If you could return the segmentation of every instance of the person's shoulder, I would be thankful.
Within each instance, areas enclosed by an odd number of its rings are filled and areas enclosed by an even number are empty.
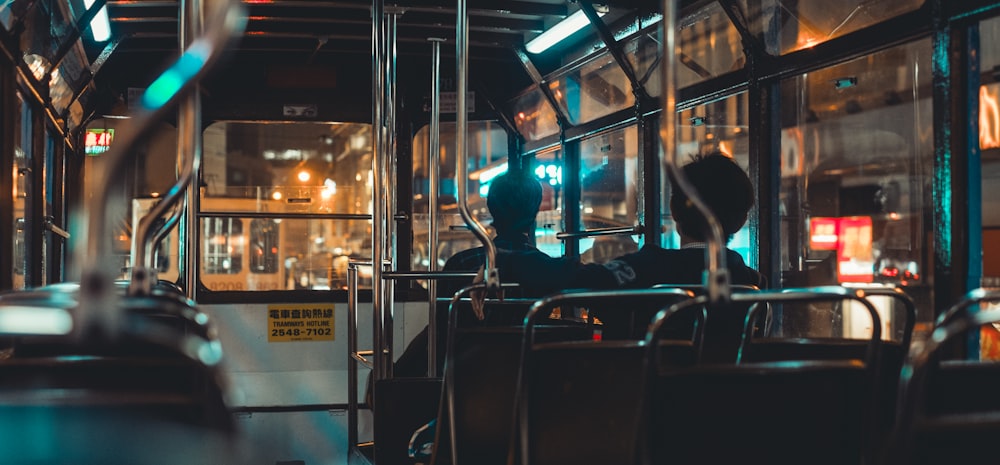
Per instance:
[[[459,270],[464,271],[477,269],[483,264],[485,251],[483,247],[468,249],[458,252],[447,260],[442,270],[448,271]]]

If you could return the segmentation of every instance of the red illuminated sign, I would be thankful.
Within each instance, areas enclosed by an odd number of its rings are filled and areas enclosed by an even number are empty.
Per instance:
[[[824,250],[837,251],[837,274],[839,282],[873,282],[874,261],[872,247],[872,221],[870,217],[848,217],[836,218],[816,217],[810,219],[810,249],[815,250]]]
[[[110,147],[114,136],[114,129],[88,129],[85,135],[85,142],[84,140],[85,152],[88,155],[95,156],[107,151]]]
[[[810,219],[810,249],[815,250],[836,250],[838,242],[838,233],[837,228],[839,223],[838,218],[829,218],[815,217]]]

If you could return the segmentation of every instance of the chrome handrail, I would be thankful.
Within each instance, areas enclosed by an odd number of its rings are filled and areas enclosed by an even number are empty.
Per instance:
[[[111,259],[109,232],[121,216],[123,202],[112,202],[117,192],[110,188],[114,181],[121,178],[126,168],[129,154],[158,121],[164,118],[182,97],[189,94],[225,52],[228,44],[243,28],[246,22],[245,10],[241,2],[231,0],[220,5],[205,29],[205,35],[193,41],[175,62],[148,87],[140,101],[140,108],[133,118],[126,120],[120,131],[122,138],[101,157],[105,160],[94,172],[96,191],[88,203],[86,211],[78,211],[75,224],[82,225],[77,243],[83,245],[75,250],[77,258],[74,265],[79,266],[81,281],[81,313],[87,324],[112,328],[109,334],[114,334],[117,307],[114,301],[117,297],[112,285],[117,271]]]
[[[600,228],[591,229],[575,232],[560,232],[555,235],[556,239],[560,240],[564,240],[576,238],[582,238],[604,236],[617,236],[642,234],[643,225],[634,225],[636,226]]]
[[[675,162],[676,152],[676,65],[676,32],[677,10],[676,0],[664,0],[661,19],[662,35],[661,86],[662,110],[660,114],[660,140],[664,155],[664,163],[672,181],[675,182],[705,219],[709,234],[706,238],[704,283],[711,303],[727,300],[731,292],[729,286],[731,281],[726,263],[725,244],[722,228],[718,220],[702,199]]]
[[[457,0],[456,40],[456,59],[457,63],[456,80],[456,156],[456,184],[458,192],[458,207],[460,214],[464,221],[481,242],[485,252],[484,259],[484,281],[489,289],[497,289],[500,285],[499,274],[496,263],[496,247],[488,235],[486,229],[471,213],[468,203],[468,145],[467,141],[468,131],[468,111],[466,106],[468,83],[468,25],[467,0]]]
[[[776,291],[763,291],[732,294],[731,298],[734,303],[745,303],[752,304],[747,313],[742,337],[736,363],[740,365],[743,354],[753,335],[753,322],[757,320],[763,307],[758,304],[783,303],[800,303],[822,301],[836,301],[851,300],[859,303],[868,311],[872,324],[872,333],[866,346],[865,364],[867,369],[877,369],[876,365],[878,360],[878,345],[881,340],[881,319],[877,310],[865,296],[864,291],[851,289],[838,286],[821,286],[809,288],[789,288]]]

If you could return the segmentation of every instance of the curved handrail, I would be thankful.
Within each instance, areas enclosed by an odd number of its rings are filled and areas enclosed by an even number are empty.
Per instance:
[[[856,289],[864,293],[863,295],[882,296],[890,297],[902,302],[905,311],[904,330],[901,345],[908,350],[912,338],[912,334],[916,323],[917,313],[916,304],[910,296],[900,287],[887,287],[869,286],[853,287],[852,285],[852,289]]]
[[[484,246],[484,280],[487,284],[487,289],[495,290],[500,287],[499,275],[496,263],[496,249],[485,228],[471,213],[468,203],[468,146],[467,142],[468,124],[468,115],[466,105],[466,97],[468,85],[468,20],[466,0],[457,0],[456,47],[457,74],[456,83],[456,153],[457,157],[456,166],[456,184],[458,192],[458,209],[463,220]]]
[[[190,99],[181,103],[182,112],[179,117],[178,126],[177,163],[180,170],[177,180],[164,197],[139,221],[133,240],[139,240],[140,246],[136,248],[136,255],[128,291],[130,295],[145,295],[149,293],[156,276],[155,260],[156,248],[160,242],[178,223],[185,209],[184,198],[193,177],[200,167],[201,159],[198,155],[197,139],[199,139],[196,128],[201,125],[197,113],[198,109],[197,94],[191,94],[194,101]],[[173,209],[170,215],[160,227],[155,228],[155,221],[164,215],[169,209]]]
[[[866,346],[865,363],[867,369],[876,370],[878,345],[881,339],[881,320],[877,310],[864,296],[864,292],[860,290],[853,290],[838,286],[819,286],[808,288],[789,288],[778,291],[763,291],[759,292],[734,294],[732,298],[733,302],[743,302],[755,304],[764,303],[784,303],[841,300],[852,300],[861,304],[868,312],[872,322],[872,333]],[[753,324],[762,308],[760,305],[753,305],[748,312],[745,321],[743,334],[737,358],[737,365],[741,362],[742,356],[746,346],[752,338]]]
[[[939,359],[937,355],[952,339],[984,325],[1000,322],[1000,309],[981,310],[975,313],[968,312],[968,308],[983,302],[1000,301],[1000,292],[979,288],[968,292],[965,296],[940,316],[930,336],[925,340],[913,345],[901,372],[899,383],[899,393],[893,443],[894,449],[901,453],[907,453],[910,449],[909,441],[913,428],[920,423],[924,416],[927,377],[932,367],[936,365]]]
[[[957,318],[966,316],[970,307],[983,301],[1000,300],[1000,291],[992,291],[981,288],[977,288],[970,291],[959,301],[940,314],[935,322],[935,327],[946,325]]]
[[[114,180],[120,178],[126,167],[128,155],[145,134],[172,109],[181,96],[191,92],[195,85],[220,58],[230,40],[243,29],[246,21],[245,10],[240,2],[232,0],[221,5],[206,26],[205,35],[192,42],[178,59],[148,87],[141,100],[140,111],[121,128],[122,139],[104,155],[105,161],[95,173],[97,190],[87,206],[86,212],[77,213],[84,232],[78,239],[86,246],[78,248],[78,265],[82,265],[81,272],[81,308],[83,317],[99,327],[115,324],[113,283],[114,267],[106,252],[109,246],[106,233],[119,216],[122,202],[117,202],[116,208],[111,206],[114,193],[110,186]]]

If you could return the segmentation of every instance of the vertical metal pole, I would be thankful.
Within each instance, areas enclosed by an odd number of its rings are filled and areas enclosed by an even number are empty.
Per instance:
[[[385,377],[385,365],[382,355],[382,349],[384,346],[382,320],[384,308],[384,296],[382,276],[383,250],[382,243],[384,235],[383,188],[384,179],[382,166],[385,155],[385,129],[383,119],[383,110],[385,95],[385,84],[383,42],[384,37],[383,12],[383,0],[373,0],[372,12],[373,98],[373,117],[372,130],[373,138],[372,171],[373,182],[372,191],[372,289],[373,311],[373,354],[374,368],[371,380],[376,381]]]
[[[456,31],[456,56],[457,60],[456,87],[457,94],[456,99],[456,152],[457,156],[456,167],[456,181],[458,192],[458,201],[459,211],[464,221],[481,242],[486,252],[484,278],[490,288],[499,288],[499,281],[495,267],[496,248],[488,235],[484,226],[475,218],[471,214],[468,203],[468,147],[467,143],[468,117],[466,105],[468,64],[468,21],[466,0],[458,0]]]
[[[200,92],[196,90],[181,103],[178,116],[178,151],[182,150],[194,157],[190,183],[187,188],[187,196],[186,213],[179,232],[179,239],[184,244],[179,249],[181,256],[177,259],[183,268],[182,272],[185,295],[191,299],[195,299],[195,283],[198,266],[197,247],[198,215],[200,200],[200,160],[202,148],[201,117],[200,113],[201,107]],[[180,49],[183,51],[203,29],[203,8],[201,0],[182,0],[181,22],[178,33]]]
[[[441,43],[445,39],[431,38],[432,50],[431,109],[429,131],[428,167],[429,181],[428,256],[429,260],[428,271],[437,271],[438,252],[437,248],[439,232],[438,227],[438,206],[440,167],[440,58]],[[429,305],[428,320],[428,376],[435,377],[439,375],[437,368],[437,315],[437,280],[431,278],[428,282]]]
[[[383,265],[383,269],[391,272],[397,268],[397,258],[395,254],[396,226],[395,222],[396,200],[395,196],[396,176],[396,60],[396,29],[398,14],[392,13],[386,15],[386,41],[384,45],[385,53],[385,126],[385,155],[383,164],[383,188],[382,195],[385,207],[385,232],[383,240],[384,257],[389,262]],[[395,281],[384,282],[384,309],[382,313],[384,346],[382,352],[384,359],[383,377],[392,377],[394,314],[394,297]]]
[[[705,219],[709,230],[706,238],[706,268],[704,280],[709,299],[714,303],[729,297],[729,277],[725,262],[725,243],[720,222],[700,198],[696,190],[685,177],[675,162],[676,152],[676,29],[677,14],[676,0],[664,0],[663,5],[662,32],[662,59],[660,64],[662,76],[661,83],[662,104],[660,135],[663,146],[666,166],[672,177],[671,181],[676,182],[692,203],[702,214]]]
[[[348,291],[347,320],[348,370],[348,452],[358,444],[358,394],[357,390],[358,380],[358,362],[353,355],[358,352],[357,333],[357,307],[358,275],[357,264],[349,262],[347,272]]]

